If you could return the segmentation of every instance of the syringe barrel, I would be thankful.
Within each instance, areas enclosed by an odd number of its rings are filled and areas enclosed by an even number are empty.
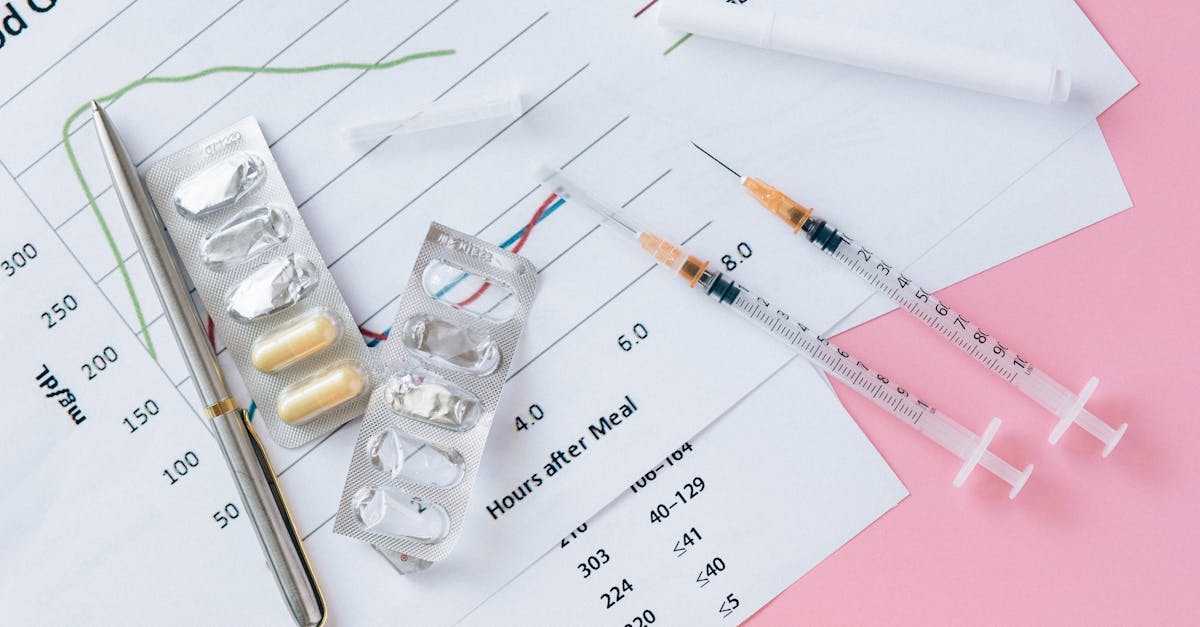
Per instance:
[[[1061,420],[1051,433],[1051,442],[1056,442],[1072,420],[1105,444],[1102,455],[1107,456],[1123,436],[1126,425],[1114,429],[1083,408],[1082,402],[1086,402],[1088,394],[1071,391],[1031,364],[1008,345],[935,297],[931,292],[920,287],[896,268],[862,245],[816,216],[812,216],[802,225],[805,235],[813,245],[830,254],[891,299],[982,365],[1024,393]]]
[[[1076,394],[1035,367],[1030,366],[1013,378],[1012,383],[1015,387],[1052,414],[1059,416],[1068,409],[1076,398]]]
[[[895,417],[904,421],[966,463],[959,476],[958,484],[978,463],[1013,486],[1010,497],[1015,496],[1028,478],[1031,467],[1021,472],[986,450],[999,422],[992,426],[983,438],[917,398],[885,376],[831,343],[765,299],[726,279],[719,273],[705,272],[699,282],[710,296],[729,306],[758,326],[811,360],[816,365],[847,385]]]
[[[960,458],[964,460],[976,446],[980,438],[974,433],[959,423],[934,411],[926,414],[912,426]]]

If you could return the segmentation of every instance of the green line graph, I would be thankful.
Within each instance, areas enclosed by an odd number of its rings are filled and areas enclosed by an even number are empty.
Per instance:
[[[679,39],[672,44],[664,50],[663,55],[664,56],[670,53],[694,35],[691,33],[686,33]]]
[[[373,71],[390,69],[415,60],[453,55],[454,49],[441,49],[410,54],[388,61],[372,63],[350,62],[336,62],[311,66],[283,67],[227,65],[212,67],[187,74],[170,76],[149,76],[133,81],[111,93],[95,98],[97,102],[103,104],[115,101],[134,89],[147,85],[188,83],[211,75],[235,73],[240,74],[261,74],[294,75],[340,70]],[[75,177],[83,192],[117,263],[117,268],[130,297],[137,320],[140,333],[145,339],[147,349],[153,359],[157,359],[157,354],[152,341],[141,305],[127,268],[106,220],[100,211],[94,195],[83,173],[71,143],[70,134],[71,125],[91,107],[90,102],[81,105],[71,113],[62,126],[62,141]]]

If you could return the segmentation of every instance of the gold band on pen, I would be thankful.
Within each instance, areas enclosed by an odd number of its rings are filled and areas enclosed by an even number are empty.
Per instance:
[[[236,401],[232,397],[228,397],[206,408],[205,412],[208,418],[212,419],[229,412],[237,409]]]

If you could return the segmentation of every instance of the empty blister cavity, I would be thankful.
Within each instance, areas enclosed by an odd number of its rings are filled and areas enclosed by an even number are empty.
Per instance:
[[[300,425],[311,421],[324,413],[356,398],[366,390],[368,382],[368,376],[361,366],[355,362],[343,362],[309,376],[284,390],[278,397],[276,413],[283,422],[293,425]]]
[[[185,217],[197,218],[221,209],[231,206],[260,184],[266,174],[264,164],[260,156],[247,152],[238,152],[192,176],[178,186],[174,194],[174,204],[178,212]]]
[[[295,304],[316,285],[319,276],[315,265],[304,256],[290,254],[266,263],[236,286],[228,298],[228,311],[236,319],[247,322],[281,311]]]
[[[283,324],[278,328],[256,340],[251,349],[251,362],[259,371],[268,373],[275,372],[317,353],[330,346],[340,337],[341,325],[338,319],[326,309],[315,310]]]
[[[410,437],[394,427],[388,427],[373,437],[367,444],[369,459],[375,468],[393,479],[399,479],[417,484],[443,488],[455,485],[463,476],[463,458],[459,453]]]
[[[469,312],[488,322],[499,323],[511,319],[520,308],[520,304],[510,289],[493,281],[468,272],[452,264],[442,261],[433,261],[426,268],[422,276],[422,287],[430,298],[451,307]]]
[[[361,488],[353,497],[353,507],[360,523],[368,531],[400,538],[405,538],[428,544],[436,543],[444,539],[449,529],[448,515],[442,507],[396,488],[375,486]]]
[[[449,321],[428,315],[419,315],[408,319],[403,327],[401,339],[405,346],[419,355],[441,366],[478,375],[485,375],[493,372],[500,362],[500,353],[493,339],[485,332],[479,329],[462,327]]]
[[[227,266],[243,263],[273,249],[286,241],[291,229],[291,219],[283,208],[277,205],[259,205],[242,210],[206,238],[201,247],[201,259],[206,265],[215,270],[221,270]]]
[[[450,383],[426,374],[411,372],[393,376],[389,381],[386,391],[386,399],[394,411],[403,416],[457,431],[467,431],[478,423],[480,412],[479,402],[475,396]]]

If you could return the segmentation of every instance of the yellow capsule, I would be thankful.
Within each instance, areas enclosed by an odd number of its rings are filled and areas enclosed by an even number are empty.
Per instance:
[[[251,352],[251,361],[258,370],[267,373],[275,372],[324,349],[331,345],[337,340],[340,333],[340,326],[334,318],[324,311],[318,311],[293,321],[256,341]]]
[[[280,394],[276,410],[278,417],[286,423],[294,425],[303,424],[334,408],[359,396],[367,386],[366,375],[356,362],[346,362],[320,372],[292,386]]]

